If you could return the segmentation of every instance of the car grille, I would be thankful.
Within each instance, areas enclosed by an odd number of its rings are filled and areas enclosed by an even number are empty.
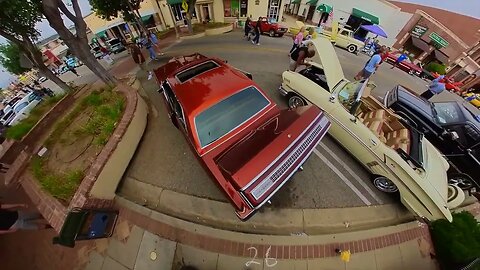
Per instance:
[[[285,173],[304,153],[305,151],[311,144],[328,123],[327,117],[323,117],[317,125],[308,136],[304,140],[275,170],[253,189],[251,193],[253,197],[257,200],[263,196]]]

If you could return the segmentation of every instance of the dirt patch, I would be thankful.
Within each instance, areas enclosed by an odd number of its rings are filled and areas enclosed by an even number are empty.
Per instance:
[[[92,162],[101,151],[102,147],[93,143],[94,141],[94,136],[86,134],[77,134],[89,121],[92,115],[92,109],[80,113],[76,119],[74,119],[72,124],[66,128],[64,132],[60,137],[58,141],[50,151],[47,161],[46,166],[48,169],[57,171],[63,173],[73,169],[86,172]]]
[[[87,92],[79,98],[79,101],[72,110],[56,123],[54,128],[43,144],[47,149],[46,154],[41,157],[36,156],[32,159],[31,168],[33,174],[45,190],[64,204],[68,205],[85,174],[104,146],[108,141],[123,113],[125,105],[125,98],[122,94],[109,90]]]

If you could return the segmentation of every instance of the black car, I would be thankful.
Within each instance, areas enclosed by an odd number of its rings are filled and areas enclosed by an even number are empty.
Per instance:
[[[408,88],[399,85],[385,95],[384,100],[385,106],[392,109],[424,134],[427,139],[441,152],[445,155],[450,164],[449,177],[449,183],[455,183],[463,189],[469,189],[474,186],[479,187],[480,181],[480,117],[476,115],[459,102],[430,102],[420,97]]]

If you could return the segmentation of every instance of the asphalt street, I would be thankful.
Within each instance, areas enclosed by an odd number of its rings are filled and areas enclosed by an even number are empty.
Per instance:
[[[147,73],[143,71],[138,74],[150,102],[150,114],[147,128],[141,143],[125,175],[124,181],[140,181],[178,192],[225,202],[227,199],[199,164],[182,135],[169,121],[161,96],[156,91],[158,87],[154,79],[147,80]],[[270,207],[307,208],[323,208],[360,206],[391,203],[400,204],[396,198],[376,190],[371,183],[369,173],[348,153],[327,135],[304,165],[304,170],[297,173],[272,199]],[[281,73],[287,69],[289,60],[288,53],[292,41],[291,37],[273,38],[263,35],[260,40],[261,46],[256,46],[245,40],[239,30],[219,36],[210,36],[197,39],[183,41],[165,50],[166,54],[157,61],[150,62],[147,66],[147,70],[152,70],[168,61],[172,56],[187,55],[197,52],[226,60],[232,65],[253,74],[255,82],[281,107],[286,107],[286,100],[279,94],[277,89],[281,82]],[[397,84],[402,84],[420,93],[424,91],[428,82],[397,69],[391,70],[391,65],[384,63],[372,78],[377,87],[372,94],[380,98]],[[342,49],[336,47],[336,52],[343,67],[345,76],[351,80],[369,58],[364,55],[353,55]],[[94,82],[97,78],[83,66],[78,69],[82,77],[78,78],[69,72],[62,75],[62,79],[80,84]],[[457,99],[458,97],[449,93],[443,93],[431,100],[436,101]],[[126,57],[126,52],[116,56],[117,60]],[[122,194],[122,186],[118,191]]]
[[[369,173],[349,154],[327,135],[318,146],[316,150],[304,165],[304,170],[296,173],[289,183],[282,188],[272,199],[272,205],[267,207],[306,208],[323,208],[360,206],[391,203],[397,200],[375,189],[371,183]],[[146,133],[126,174],[130,179],[148,183],[179,192],[226,202],[225,197],[199,164],[179,131],[175,129],[168,119],[161,96],[155,91],[158,87],[154,79],[147,81],[145,72],[139,76],[151,102],[151,112]],[[278,92],[282,72],[286,70],[289,60],[288,55],[291,39],[287,37],[279,38],[262,37],[260,47],[243,40],[240,31],[223,35],[184,41],[166,51],[166,56],[149,66],[150,70],[161,65],[172,56],[191,54],[197,52],[227,60],[231,65],[252,73],[255,80],[270,97],[282,107],[286,107],[286,101]],[[426,83],[399,70],[389,71],[388,67],[384,69],[393,75],[382,75],[382,82],[376,82],[379,88],[385,89],[380,95],[397,84],[398,77],[403,78],[402,83],[412,87],[420,87]],[[355,56],[338,48],[338,53],[347,77],[351,79],[367,60],[367,56]],[[383,72],[382,68],[376,76]]]

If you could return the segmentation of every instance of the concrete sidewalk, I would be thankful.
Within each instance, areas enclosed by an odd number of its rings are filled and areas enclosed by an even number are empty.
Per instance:
[[[178,269],[183,265],[195,266],[200,270],[261,269],[330,269],[334,270],[343,269],[387,270],[398,269],[438,269],[437,262],[429,257],[433,249],[427,227],[416,222],[359,232],[314,236],[301,235],[283,236],[276,236],[249,234],[219,230],[183,221],[148,209],[118,197],[117,203],[121,210],[120,218],[114,237],[110,239],[108,246],[104,253],[94,251],[90,253],[86,270],[128,270],[159,269],[163,270]],[[335,252],[336,248],[352,252],[349,262],[343,261]]]

